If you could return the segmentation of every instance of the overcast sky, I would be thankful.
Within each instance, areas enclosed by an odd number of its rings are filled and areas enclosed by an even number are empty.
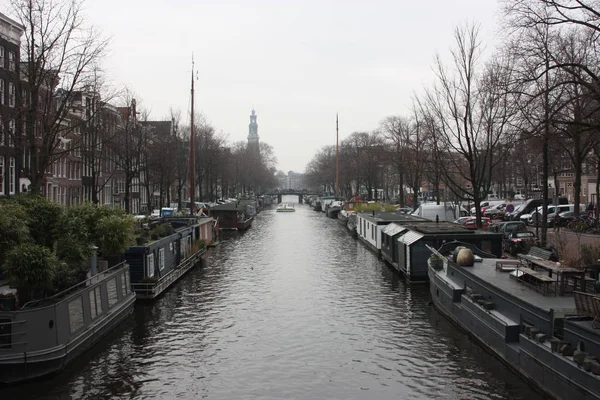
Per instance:
[[[111,38],[110,53],[104,64],[108,77],[116,85],[126,85],[136,93],[142,105],[150,110],[152,119],[166,119],[171,107],[181,110],[185,122],[189,121],[191,57],[193,52],[198,70],[196,85],[196,110],[201,111],[216,129],[227,134],[230,142],[246,140],[250,113],[253,105],[257,111],[260,139],[274,147],[280,169],[302,172],[319,147],[335,143],[335,113],[339,112],[340,140],[355,131],[369,131],[377,128],[383,117],[408,113],[412,94],[432,82],[431,66],[436,51],[445,54],[453,43],[453,28],[468,21],[476,21],[482,24],[482,39],[491,48],[497,33],[497,3],[493,0],[389,0],[296,0],[168,0],[88,0],[86,4],[87,19]]]

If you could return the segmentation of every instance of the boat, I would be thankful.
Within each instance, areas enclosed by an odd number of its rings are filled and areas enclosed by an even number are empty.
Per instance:
[[[161,222],[166,229],[159,229],[163,232],[168,232],[163,236],[157,236],[149,243],[141,243],[128,249],[125,253],[125,260],[130,266],[131,286],[138,300],[153,300],[193,268],[201,263],[202,257],[206,251],[207,246],[212,243],[214,219],[210,217],[197,218],[193,217],[186,218],[171,218]]]
[[[217,205],[211,208],[210,212],[212,217],[217,218],[219,222],[219,228],[222,230],[228,230],[243,231],[248,229],[251,225],[255,215],[256,215],[256,202],[248,200],[236,200],[238,201]]]
[[[549,398],[564,399],[600,399],[600,334],[596,326],[596,319],[600,310],[589,306],[600,302],[596,294],[585,292],[587,285],[567,296],[562,294],[564,279],[559,288],[557,276],[562,276],[555,262],[547,268],[556,269],[553,279],[547,271],[537,273],[533,269],[524,267],[519,260],[498,258],[473,245],[456,241],[447,243],[438,248],[428,247],[431,255],[428,270],[432,302],[439,312],[444,315],[517,373],[534,385]],[[456,255],[456,249],[460,246],[468,248],[474,255],[475,261],[464,265]]]
[[[340,213],[343,202],[339,201],[333,201],[326,206],[326,210],[325,211],[327,216],[334,219],[338,218],[338,214]]]
[[[293,205],[285,203],[283,203],[279,205],[276,210],[278,212],[295,212],[295,209]]]
[[[0,382],[4,384],[13,384],[49,375],[60,371],[108,333],[132,312],[135,300],[135,294],[130,287],[130,272],[128,263],[122,262],[111,268],[90,277],[84,281],[51,297],[26,303],[20,308],[16,309],[16,301],[6,297],[2,299],[0,315]]]

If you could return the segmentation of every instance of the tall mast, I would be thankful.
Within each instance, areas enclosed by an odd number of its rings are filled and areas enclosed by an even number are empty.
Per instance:
[[[190,212],[192,216],[195,214],[195,143],[194,120],[194,65],[193,54],[192,56],[192,64],[191,87],[191,120],[190,143],[189,168],[190,192]]]
[[[337,200],[339,197],[339,158],[338,139],[339,135],[338,126],[338,113],[336,113],[336,181],[335,196]]]

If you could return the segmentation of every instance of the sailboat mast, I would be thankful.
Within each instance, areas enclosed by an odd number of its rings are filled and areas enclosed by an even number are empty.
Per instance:
[[[337,200],[339,197],[339,157],[338,140],[339,136],[338,123],[338,115],[336,112],[336,187],[335,196]]]
[[[191,88],[191,118],[190,141],[189,170],[190,200],[190,212],[192,216],[195,214],[195,143],[194,120],[194,66],[193,55],[192,57],[192,65]]]

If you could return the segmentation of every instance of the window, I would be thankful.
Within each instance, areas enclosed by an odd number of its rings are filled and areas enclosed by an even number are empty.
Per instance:
[[[15,107],[15,94],[16,90],[15,89],[15,85],[13,82],[9,82],[8,87],[9,91],[8,96],[9,96],[8,103],[9,107]]]
[[[9,129],[8,134],[6,139],[7,143],[8,146],[13,147],[14,147],[14,139],[16,135],[16,121],[12,118],[9,123]]]
[[[90,291],[89,294],[90,305],[91,313],[91,318],[92,320],[102,313],[102,299],[101,294],[100,287],[96,287],[95,289]]]
[[[5,83],[4,79],[0,79],[0,105],[4,105],[5,103]]]
[[[28,105],[29,103],[27,95],[27,91],[24,87],[22,90],[22,104],[24,105]]]
[[[8,52],[9,64],[9,70],[12,71],[16,71],[16,56],[15,52],[11,51]]]
[[[70,333],[73,333],[81,329],[84,325],[83,306],[82,297],[78,297],[68,303],[69,320],[70,326]]]
[[[0,319],[0,349],[10,349],[12,344],[12,319]]]
[[[151,254],[147,256],[147,271],[146,276],[149,277],[153,277],[154,275],[154,256],[155,255]]]
[[[0,46],[0,68],[5,68],[5,51],[4,47]]]
[[[14,157],[10,157],[9,162],[9,191],[10,195],[15,193],[15,159]]]
[[[165,253],[164,248],[161,248],[159,251],[159,270],[161,271],[164,269],[165,265]]]
[[[4,157],[0,156],[0,177],[3,179],[0,179],[0,195],[4,195],[5,194],[4,187],[5,187],[4,182]]]
[[[114,277],[108,281],[106,285],[107,289],[107,293],[108,303],[109,308],[116,304],[118,300],[118,294],[116,281],[116,277]]]

